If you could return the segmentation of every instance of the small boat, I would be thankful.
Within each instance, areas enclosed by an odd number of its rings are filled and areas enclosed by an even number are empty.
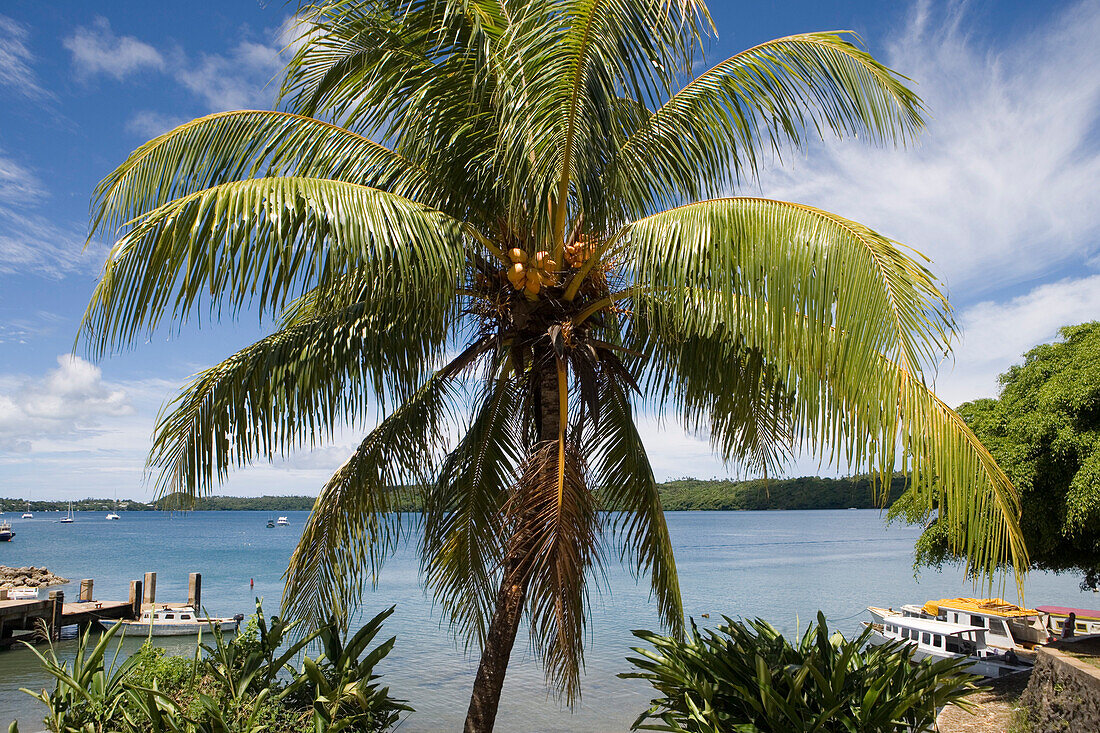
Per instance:
[[[30,509],[30,503],[28,500],[25,513],[22,514],[21,519],[33,519],[33,515]]]
[[[1051,633],[1060,638],[1064,628],[1064,624],[1071,612],[1075,615],[1074,635],[1087,635],[1100,634],[1100,611],[1056,606],[1037,606],[1036,610],[1047,614],[1049,619],[1048,625]]]
[[[58,521],[61,523],[74,523],[74,518],[71,501],[70,501],[67,515],[63,518]]]
[[[290,522],[286,516],[279,516],[276,522],[276,526],[290,526]]]
[[[1053,640],[1048,627],[1048,615],[1036,609],[1026,609],[999,598],[980,599],[968,598],[954,598],[928,602],[921,608],[928,618],[987,629],[986,640],[990,647],[1006,651],[1011,649],[1021,657],[1034,658],[1036,648]]]
[[[113,511],[106,515],[106,520],[119,520],[122,518],[118,514]]]
[[[15,537],[15,532],[11,528],[10,522],[0,522],[0,542],[10,541]]]
[[[37,588],[22,587],[8,588],[8,598],[12,600],[36,600],[39,596]]]
[[[268,528],[275,528],[275,520],[268,520],[266,526]]]
[[[236,631],[244,617],[242,613],[232,617],[199,617],[193,608],[187,605],[167,605],[153,610],[145,610],[138,620],[99,620],[104,627],[110,630],[116,624],[121,624],[123,633],[144,636],[188,636],[209,632],[214,625],[225,633]]]
[[[994,678],[1029,669],[1031,665],[1018,657],[1014,651],[990,647],[986,642],[986,628],[946,622],[933,619],[899,615],[887,615],[881,623],[870,623],[873,631],[871,644],[880,644],[893,641],[904,641],[914,646],[913,660],[963,658],[970,660],[969,672],[987,677]]]

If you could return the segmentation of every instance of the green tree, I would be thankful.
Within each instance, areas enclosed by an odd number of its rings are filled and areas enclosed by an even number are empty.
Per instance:
[[[160,417],[150,458],[163,490],[205,495],[233,468],[313,444],[347,421],[361,426],[382,409],[384,417],[322,489],[287,574],[285,612],[315,619],[348,612],[400,537],[391,486],[423,487],[423,577],[458,633],[482,649],[466,729],[491,730],[512,645],[524,614],[551,687],[577,699],[590,579],[615,555],[651,584],[660,618],[674,635],[684,628],[676,570],[654,477],[634,420],[636,405],[672,413],[711,435],[718,455],[759,471],[778,467],[793,447],[830,451],[833,459],[887,477],[902,462],[922,500],[940,503],[953,546],[982,568],[1027,560],[1017,532],[1015,490],[960,419],[927,389],[922,370],[942,356],[954,335],[949,306],[934,277],[909,250],[855,222],[805,205],[752,197],[712,198],[753,179],[760,156],[828,132],[892,144],[909,140],[922,126],[921,104],[899,76],[838,32],[797,34],[758,45],[690,77],[712,23],[703,2],[688,0],[349,0],[301,10],[302,39],[284,78],[279,111],[229,111],[190,122],[143,145],[98,186],[92,230],[120,233],[84,318],[85,340],[93,357],[141,340],[165,320],[181,322],[202,312],[229,317],[247,307],[279,318],[271,334],[195,377]]]
[[[1021,508],[1020,524],[1033,568],[1083,573],[1082,587],[1096,589],[1100,583],[1100,320],[1061,329],[1062,342],[1040,345],[1025,353],[1023,364],[1015,365],[999,377],[1001,389],[998,399],[981,399],[962,404],[957,411],[987,447],[1019,490]],[[918,542],[918,563],[936,566],[961,559],[948,540],[948,531],[933,520]],[[919,503],[904,495],[890,513],[923,523],[933,516]]]

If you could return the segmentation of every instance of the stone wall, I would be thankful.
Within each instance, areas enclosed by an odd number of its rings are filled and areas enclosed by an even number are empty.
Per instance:
[[[1100,667],[1073,657],[1061,650],[1073,649],[1075,645],[1069,642],[1060,642],[1054,647],[1041,647],[1027,688],[1019,701],[1026,710],[1032,733],[1100,731]]]

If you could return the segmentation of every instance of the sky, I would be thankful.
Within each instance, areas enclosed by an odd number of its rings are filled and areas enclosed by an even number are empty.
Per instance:
[[[151,499],[144,463],[158,411],[189,377],[264,334],[256,316],[163,332],[127,351],[93,363],[73,342],[110,242],[87,241],[89,204],[95,184],[144,141],[190,119],[219,110],[272,107],[293,7],[278,0],[99,2],[8,0],[0,6],[0,495],[40,499],[94,496]],[[812,30],[853,29],[875,56],[910,78],[929,111],[928,126],[915,144],[903,149],[868,147],[858,141],[826,140],[801,152],[783,151],[745,191],[813,205],[859,221],[926,254],[951,297],[961,334],[952,356],[935,373],[935,390],[950,404],[997,395],[997,376],[1034,345],[1056,339],[1059,327],[1100,317],[1100,43],[1100,2],[899,2],[814,0],[782,3],[710,2],[719,37],[708,45],[707,66],[768,38]],[[326,446],[232,474],[220,494],[315,494],[370,425],[341,431]],[[658,478],[743,476],[712,457],[707,435],[688,434],[675,423],[642,416],[641,426]],[[807,454],[790,463],[788,475],[844,473]]]

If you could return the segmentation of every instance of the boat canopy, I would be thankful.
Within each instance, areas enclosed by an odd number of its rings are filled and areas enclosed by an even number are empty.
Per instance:
[[[963,598],[954,598],[926,602],[923,607],[924,611],[933,616],[938,616],[942,606],[954,610],[1007,618],[1023,617],[1040,615],[1040,611],[1032,609],[1027,609],[1008,602],[1000,598],[985,599]]]
[[[1040,606],[1036,608],[1042,612],[1055,616],[1064,617],[1068,616],[1072,612],[1078,620],[1100,620],[1100,611],[1056,606]]]
[[[985,633],[986,628],[944,622],[933,619],[924,619],[915,617],[898,615],[890,615],[883,618],[883,624],[888,624],[923,632],[935,633],[949,635],[972,632],[978,632]]]

